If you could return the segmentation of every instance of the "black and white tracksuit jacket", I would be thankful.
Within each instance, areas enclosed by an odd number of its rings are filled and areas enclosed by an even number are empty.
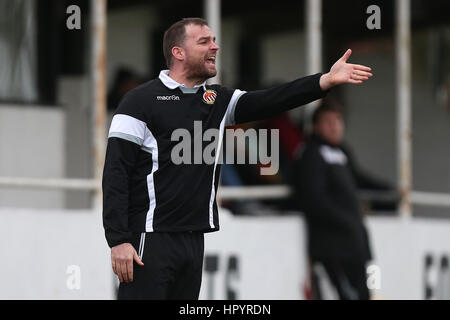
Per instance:
[[[110,126],[102,184],[103,190],[103,221],[107,242],[110,247],[130,241],[133,234],[145,232],[177,232],[192,231],[209,232],[219,230],[219,223],[216,196],[220,173],[220,165],[217,160],[212,164],[174,163],[171,159],[171,151],[180,141],[171,139],[175,129],[185,128],[193,138],[191,142],[194,151],[194,140],[203,141],[202,137],[194,137],[194,122],[201,121],[203,132],[212,128],[221,130],[217,150],[221,149],[224,130],[226,126],[252,121],[261,120],[290,109],[310,102],[322,97],[326,94],[319,86],[320,74],[309,76],[268,89],[248,92],[216,85],[203,84],[190,89],[170,78],[167,70],[163,70],[158,78],[143,84],[127,93],[119,104]],[[210,143],[202,141],[203,147]]]

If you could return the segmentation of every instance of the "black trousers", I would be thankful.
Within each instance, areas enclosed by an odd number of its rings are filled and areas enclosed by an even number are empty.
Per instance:
[[[204,234],[199,232],[173,232],[169,233],[151,232],[137,234],[133,239],[132,243],[145,266],[140,266],[135,262],[133,262],[133,282],[127,283],[123,282],[119,284],[118,300],[133,299],[145,299],[164,300],[168,299],[185,300],[197,300],[199,295],[201,283],[204,251]]]
[[[326,298],[326,292],[324,292],[324,282],[329,282],[336,291],[339,299],[344,300],[367,300],[371,298],[367,284],[366,264],[365,261],[333,259],[326,259],[328,260],[312,261],[312,299],[321,300]]]

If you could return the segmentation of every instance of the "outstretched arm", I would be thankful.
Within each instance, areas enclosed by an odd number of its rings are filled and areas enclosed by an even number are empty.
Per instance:
[[[336,85],[347,83],[352,84],[361,84],[365,80],[372,76],[369,67],[347,63],[352,51],[349,49],[332,67],[329,72],[324,74],[320,73],[302,78],[264,90],[260,90],[243,93],[234,104],[234,110],[230,110],[232,116],[230,124],[235,124],[266,119],[278,114],[321,98],[325,96],[330,88]]]

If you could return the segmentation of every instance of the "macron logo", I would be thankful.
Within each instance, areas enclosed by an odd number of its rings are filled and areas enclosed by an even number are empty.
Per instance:
[[[170,95],[172,96],[157,96],[157,100],[170,101],[175,101],[173,100],[179,101],[180,99],[180,97],[175,95]]]

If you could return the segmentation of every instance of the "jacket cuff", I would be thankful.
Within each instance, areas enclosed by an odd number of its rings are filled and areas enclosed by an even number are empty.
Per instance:
[[[316,79],[315,84],[315,89],[317,93],[320,97],[321,98],[325,97],[329,92],[330,92],[331,88],[326,90],[322,90],[322,89],[320,86],[320,80],[321,76],[325,74],[326,73],[321,72],[314,75],[314,76]]]
[[[110,231],[105,233],[108,245],[111,248],[118,245],[125,243],[131,243],[132,237],[131,233],[129,232],[112,232]]]

